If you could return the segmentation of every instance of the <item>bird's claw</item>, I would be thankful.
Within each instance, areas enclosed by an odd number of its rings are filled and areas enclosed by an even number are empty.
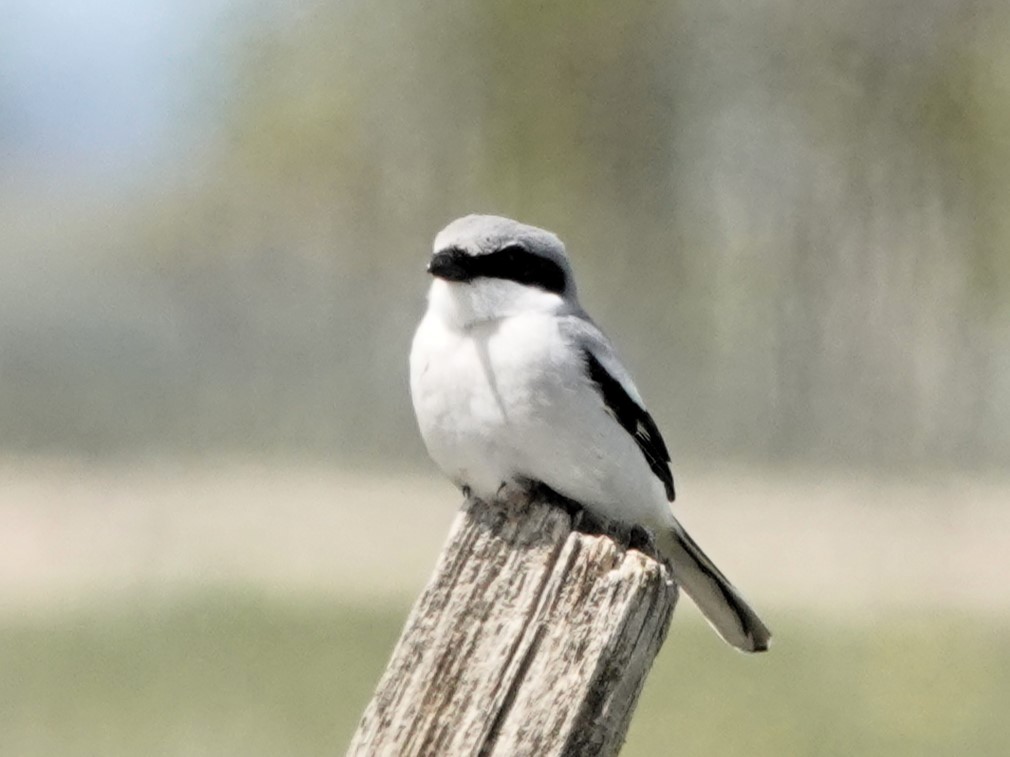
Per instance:
[[[653,534],[647,529],[639,525],[635,525],[630,528],[628,535],[628,547],[650,556],[658,558],[659,554]]]
[[[496,493],[496,499],[509,504],[515,504],[529,499],[529,487],[521,482],[517,481],[503,481],[500,485]]]

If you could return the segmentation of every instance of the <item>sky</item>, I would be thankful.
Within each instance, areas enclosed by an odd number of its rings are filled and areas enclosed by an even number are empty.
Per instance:
[[[184,147],[186,129],[192,125],[199,87],[215,75],[212,60],[215,36],[221,36],[230,14],[253,4],[249,0],[1,0],[0,11],[0,166],[57,176],[70,172],[113,183],[161,166]]]

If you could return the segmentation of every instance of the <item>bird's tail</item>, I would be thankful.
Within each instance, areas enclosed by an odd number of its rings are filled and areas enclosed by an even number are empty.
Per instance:
[[[768,649],[771,633],[736,590],[679,524],[675,523],[672,528],[666,527],[656,535],[658,549],[671,564],[675,580],[693,600],[715,631],[728,643],[744,652],[760,652]]]

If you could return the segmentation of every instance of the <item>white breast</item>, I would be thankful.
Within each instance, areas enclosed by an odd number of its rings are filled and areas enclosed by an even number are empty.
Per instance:
[[[411,392],[420,429],[431,457],[458,486],[468,485],[478,497],[493,497],[502,483],[520,477],[543,481],[565,495],[609,517],[645,524],[670,516],[661,487],[633,441],[607,412],[586,372],[580,352],[567,343],[554,316],[535,314],[505,318],[461,331],[448,326],[442,318],[429,312],[418,327],[411,354]]]
[[[469,485],[478,496],[490,497],[514,474],[517,461],[508,429],[515,400],[510,386],[502,388],[502,380],[512,384],[514,376],[504,375],[499,366],[491,366],[490,343],[496,327],[482,325],[464,332],[448,327],[439,316],[428,313],[422,321],[415,336],[411,353],[411,393],[421,433],[431,457],[458,486]]]

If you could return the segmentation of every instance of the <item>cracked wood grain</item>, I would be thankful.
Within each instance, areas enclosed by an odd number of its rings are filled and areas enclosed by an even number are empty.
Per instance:
[[[620,750],[645,677],[667,633],[678,593],[666,566],[638,550],[629,549],[625,539],[573,530],[572,517],[565,509],[538,497],[516,496],[505,502],[467,501],[457,516],[434,573],[408,617],[405,628],[349,748],[348,755],[614,755]]]

